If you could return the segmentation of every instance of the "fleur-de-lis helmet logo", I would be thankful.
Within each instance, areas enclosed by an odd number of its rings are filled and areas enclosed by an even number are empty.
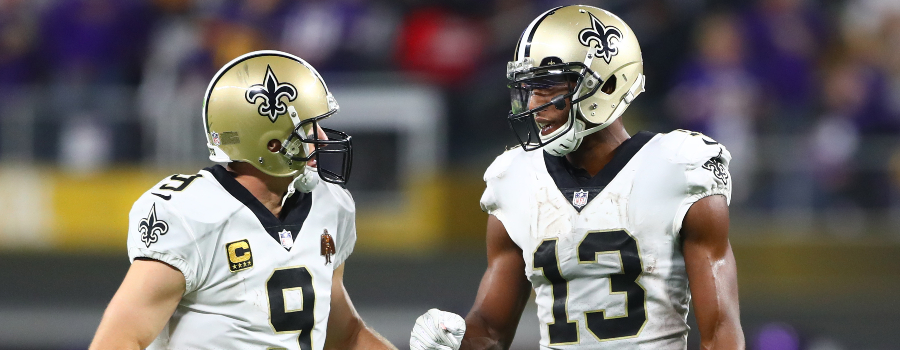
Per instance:
[[[270,66],[267,66],[266,76],[263,84],[253,84],[246,92],[246,99],[250,104],[255,104],[258,99],[263,99],[262,103],[258,106],[259,115],[266,116],[274,123],[280,115],[287,113],[287,106],[280,98],[287,97],[289,102],[297,99],[297,91],[295,87],[288,83],[279,83]]]
[[[147,218],[142,219],[139,224],[139,231],[141,234],[141,241],[149,248],[150,245],[157,242],[160,235],[165,235],[168,231],[168,224],[164,221],[157,219],[157,215],[155,211],[155,204],[153,204]]]
[[[622,39],[622,33],[618,28],[611,26],[606,26],[598,19],[592,13],[588,12],[591,19],[591,27],[583,29],[579,34],[579,40],[581,44],[596,49],[595,56],[603,58],[608,65],[613,57],[619,53],[618,46]],[[592,47],[591,42],[596,42]]]

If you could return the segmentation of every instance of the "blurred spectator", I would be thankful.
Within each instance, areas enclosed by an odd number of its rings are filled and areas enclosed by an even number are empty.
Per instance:
[[[313,1],[307,2],[293,9],[286,22],[280,46],[285,50],[294,53],[308,61],[321,71],[337,70],[348,71],[381,69],[386,67],[394,45],[394,38],[400,17],[394,7],[380,3],[355,0],[344,0],[340,1]]]
[[[224,8],[221,12],[221,17],[230,22],[237,23],[251,27],[261,32],[267,44],[277,42],[285,25],[288,12],[294,2],[281,0],[243,0],[239,1],[229,1],[224,4]]]
[[[824,82],[824,97],[825,113],[817,120],[812,132],[812,158],[814,162],[816,179],[821,182],[824,193],[838,194],[849,185],[850,181],[853,157],[859,146],[859,130],[855,119],[859,117],[866,96],[864,75],[860,67],[846,62],[830,67]]]
[[[198,16],[197,12],[203,13],[192,0],[154,0],[152,4],[160,17],[151,31],[147,56],[145,61],[143,79],[138,88],[137,102],[142,122],[143,133],[147,136],[144,147],[148,156],[158,164],[170,166],[174,163],[184,163],[201,160],[205,150],[201,119],[199,113],[205,88],[218,66],[213,61],[216,44],[214,40],[224,35],[215,33],[216,21],[205,16]],[[220,60],[230,60],[226,52]]]
[[[695,24],[702,19],[702,0],[650,0],[637,2],[630,6],[624,6],[620,16],[632,27],[640,41],[644,66],[644,73],[648,78],[646,91],[642,95],[640,103],[633,107],[648,108],[654,110],[664,110],[663,102],[670,89],[678,84],[679,75],[687,58],[697,58],[692,55],[697,47],[696,36]],[[661,120],[647,120],[653,124],[659,124],[660,130],[676,127],[674,123]]]
[[[34,77],[33,56],[35,49],[37,37],[37,26],[35,13],[37,9],[34,4],[23,0],[0,0],[0,88],[33,82]]]
[[[142,2],[106,0],[61,0],[53,2],[41,20],[41,52],[42,62],[51,81],[73,83],[136,83],[139,79],[141,57],[144,53],[150,13]]]
[[[677,84],[667,97],[670,108],[676,119],[679,128],[703,132],[726,145],[735,160],[730,166],[731,175],[741,184],[734,189],[734,200],[740,202],[748,198],[752,185],[752,173],[755,169],[756,147],[754,128],[757,109],[760,104],[758,81],[746,70],[744,57],[743,38],[735,17],[727,13],[711,15],[701,21],[695,37],[697,55],[686,62],[677,78]]]
[[[0,0],[0,157],[57,161],[70,156],[76,144],[104,155],[98,163],[150,159],[162,162],[191,162],[203,159],[202,127],[198,113],[207,83],[217,68],[241,54],[258,49],[278,49],[297,54],[325,72],[378,72],[380,77],[412,77],[441,87],[448,102],[450,138],[470,137],[474,141],[455,147],[453,162],[487,163],[501,144],[512,140],[503,117],[509,109],[504,71],[520,33],[536,15],[561,3],[557,0],[430,1],[364,0]],[[795,221],[814,215],[803,210],[866,210],[900,206],[900,183],[889,181],[890,149],[900,149],[900,54],[900,2],[893,0],[852,0],[825,3],[803,0],[716,1],[686,0],[609,1],[598,4],[625,18],[641,39],[649,88],[629,123],[660,130],[676,127],[701,131],[726,144],[733,154],[732,175],[740,180],[733,197],[742,208],[771,209]],[[356,83],[368,75],[346,75]]]
[[[843,41],[847,47],[843,51],[853,59],[873,71],[872,88],[870,92],[866,119],[861,126],[866,133],[885,134],[900,134],[900,57],[896,54],[900,46],[900,2],[877,0],[859,1],[848,2],[843,23]]]
[[[339,62],[349,70],[381,70],[392,68],[391,60],[396,44],[396,38],[402,16],[396,7],[383,2],[367,1],[357,1],[363,4],[347,28],[346,40],[342,49],[344,60]],[[359,62],[366,62],[366,64],[359,64]]]
[[[302,57],[319,69],[324,69],[323,64],[335,53],[342,37],[343,24],[340,11],[337,4],[325,1],[312,1],[302,5],[292,13],[286,25],[282,45],[285,49]]]
[[[46,159],[55,159],[69,154],[70,143],[87,144],[93,141],[80,138],[98,134],[108,135],[112,141],[99,146],[110,148],[96,151],[110,155],[109,160],[132,161],[140,155],[140,143],[128,141],[141,139],[134,131],[139,121],[129,116],[133,94],[128,87],[140,81],[140,67],[146,46],[147,31],[152,20],[152,12],[147,10],[146,2],[107,0],[63,0],[48,3],[48,7],[40,20],[41,33],[40,60],[43,79],[49,82],[48,102],[38,113],[48,118],[38,118],[39,122],[46,123],[36,128],[58,136],[56,147],[40,147],[36,156]],[[79,132],[87,124],[93,131],[88,133]]]
[[[811,132],[811,163],[817,206],[824,211],[824,217],[828,223],[824,229],[843,234],[852,234],[860,232],[863,228],[860,222],[859,206],[852,197],[853,186],[859,179],[854,169],[854,159],[860,147],[860,134],[858,122],[866,99],[866,90],[865,72],[860,66],[847,61],[843,61],[828,68],[824,82],[823,100],[824,114],[819,117]],[[840,218],[832,223],[830,218]]]
[[[456,86],[466,81],[482,62],[486,38],[484,35],[487,31],[483,23],[475,19],[462,17],[438,7],[427,7],[414,10],[408,14],[400,31],[396,58],[401,69],[416,76],[422,77],[427,81],[446,86]]]
[[[766,106],[771,110],[766,115],[767,128],[780,133],[795,133],[800,132],[807,127],[810,108],[815,96],[816,81],[814,71],[818,54],[825,43],[826,29],[819,7],[813,6],[804,0],[760,0],[744,17],[748,46],[750,69],[761,79],[761,83],[765,88],[765,100],[772,103]]]
[[[889,110],[895,119],[900,119],[900,55],[896,54],[900,51],[900,5],[898,5],[896,11],[890,13],[889,19],[883,22],[882,36],[883,40],[881,47],[884,47],[884,65],[886,72],[889,76],[888,85],[888,93],[887,98]],[[893,2],[896,4],[900,4],[900,2]]]
[[[31,146],[34,115],[32,104],[32,89],[37,73],[34,61],[37,50],[38,30],[36,18],[40,8],[35,2],[20,0],[0,0],[0,158],[7,160],[15,159],[26,160],[31,158]]]

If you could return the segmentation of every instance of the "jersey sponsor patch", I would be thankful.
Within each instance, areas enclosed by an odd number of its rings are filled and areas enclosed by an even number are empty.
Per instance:
[[[150,244],[156,243],[161,235],[165,235],[168,231],[168,224],[164,221],[158,219],[155,210],[155,202],[151,207],[148,217],[143,219],[140,221],[138,230],[141,234],[141,241],[149,248]]]
[[[253,267],[253,261],[251,249],[247,239],[226,243],[226,250],[229,262],[229,270],[232,272],[236,272],[248,269]]]
[[[328,233],[327,229],[324,229],[324,232],[321,236],[321,242],[320,255],[325,256],[325,266],[332,262],[331,257],[336,253],[336,248],[334,240],[332,236]]]
[[[239,133],[236,131],[228,131],[226,132],[222,132],[221,135],[221,144],[223,145],[238,144],[240,143]]]

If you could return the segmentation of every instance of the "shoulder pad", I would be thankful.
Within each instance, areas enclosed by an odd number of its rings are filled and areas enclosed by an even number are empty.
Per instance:
[[[526,153],[521,147],[515,147],[507,150],[496,158],[486,170],[483,178],[484,182],[494,178],[502,177],[515,158]]]
[[[319,185],[312,192],[321,191],[322,194],[330,196],[338,204],[345,210],[351,213],[355,213],[355,202],[350,192],[344,186],[324,181],[320,181]]]
[[[175,211],[189,222],[199,222],[203,223],[218,222],[224,217],[230,216],[234,211],[239,210],[242,204],[231,196],[217,181],[212,174],[202,171],[196,174],[178,174],[167,176],[141,196],[156,202],[161,202]]]
[[[668,158],[672,163],[691,164],[702,164],[713,158],[718,158],[726,167],[731,159],[731,155],[723,145],[702,133],[679,129],[663,135],[661,139],[662,147]]]

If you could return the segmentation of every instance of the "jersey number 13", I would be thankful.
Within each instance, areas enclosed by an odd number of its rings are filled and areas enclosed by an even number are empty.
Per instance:
[[[588,233],[577,248],[579,264],[597,262],[597,255],[608,253],[620,255],[622,272],[608,275],[611,294],[626,294],[625,316],[606,317],[606,310],[596,310],[585,312],[587,328],[599,341],[606,341],[637,336],[647,322],[646,305],[646,290],[638,283],[643,267],[636,240],[627,232],[623,230],[597,231]],[[544,275],[552,284],[553,307],[552,308],[553,322],[548,324],[549,342],[554,345],[579,343],[579,332],[577,322],[568,320],[567,300],[568,296],[568,281],[561,274],[558,259],[556,239],[543,241],[533,254],[534,269],[541,269]],[[606,275],[596,276],[601,279]]]

